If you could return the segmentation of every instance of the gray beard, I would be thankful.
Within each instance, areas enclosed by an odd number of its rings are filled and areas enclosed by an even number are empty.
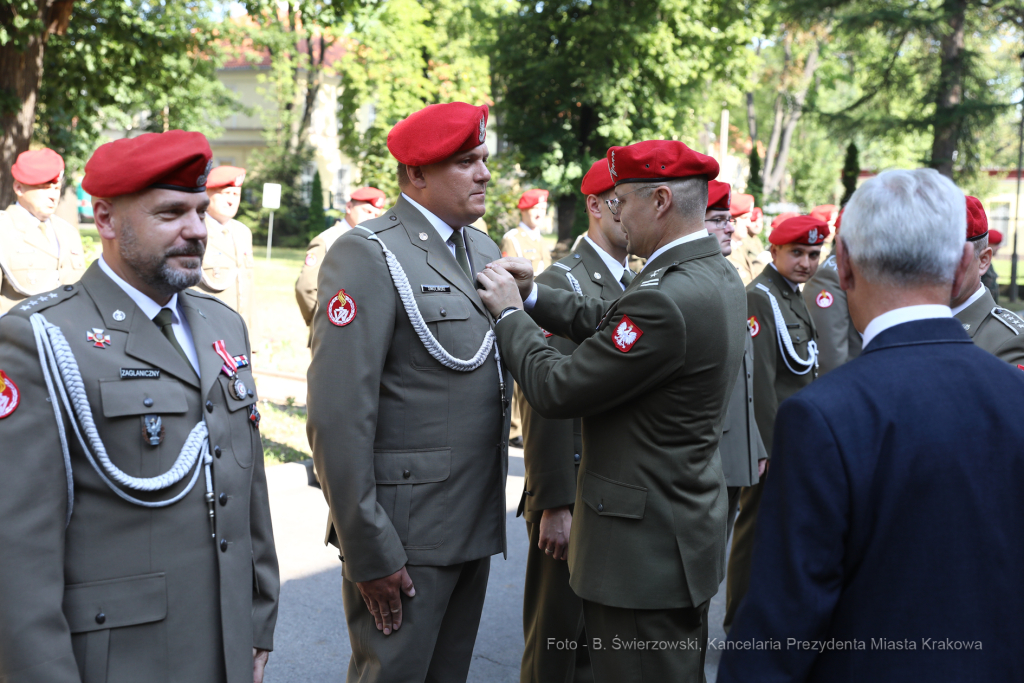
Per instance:
[[[171,295],[199,284],[202,278],[202,258],[205,252],[205,248],[201,241],[191,241],[184,247],[173,248],[161,255],[145,255],[140,252],[137,235],[131,223],[126,220],[123,224],[119,244],[119,253],[124,262],[131,267],[144,282],[155,290],[166,295]],[[168,262],[168,257],[188,255],[196,256],[187,263],[195,262],[195,266],[180,269],[173,266]]]

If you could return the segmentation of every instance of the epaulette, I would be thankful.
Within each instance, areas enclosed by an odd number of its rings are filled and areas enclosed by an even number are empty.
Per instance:
[[[182,290],[178,295],[186,295],[221,305],[222,306],[233,313],[238,313],[231,306],[221,299],[211,294],[195,289],[191,289]]]
[[[837,267],[836,258],[834,254],[829,255],[825,262],[820,266],[822,267],[832,268],[830,269],[837,271]]]
[[[564,264],[560,261],[552,264],[553,266],[561,268],[567,271],[571,271],[573,269],[572,268]]]
[[[396,213],[392,209],[378,217],[361,222],[357,227],[362,228],[373,233],[377,233],[385,231],[394,227],[400,224],[400,220]]]
[[[656,269],[648,273],[643,271],[638,277],[642,277],[642,280],[638,286],[638,288],[647,288],[660,286],[661,279],[673,266],[678,265],[678,261],[669,266]]]
[[[8,311],[8,315],[19,315],[27,318],[34,313],[47,309],[76,295],[81,286],[69,284],[60,287],[49,292],[26,298],[17,304]]]
[[[997,306],[992,309],[991,315],[997,319],[1013,331],[1015,335],[1020,335],[1021,331],[1024,331],[1024,320],[1012,312],[1006,309]]]

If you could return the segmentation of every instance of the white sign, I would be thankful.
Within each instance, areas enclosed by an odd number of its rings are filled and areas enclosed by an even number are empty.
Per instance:
[[[269,209],[275,210],[280,208],[281,188],[281,184],[266,183],[263,185],[262,208]]]

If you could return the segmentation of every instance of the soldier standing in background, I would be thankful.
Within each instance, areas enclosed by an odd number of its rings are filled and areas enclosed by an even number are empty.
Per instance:
[[[242,318],[221,301],[188,288],[200,282],[206,229],[203,219],[208,200],[204,190],[211,153],[206,137],[198,133],[173,131],[117,140],[101,146],[86,164],[83,186],[91,195],[103,253],[78,282],[26,300],[0,319],[0,602],[0,680],[30,683],[127,683],[161,681],[200,683],[259,683],[273,643],[280,586],[252,377],[246,359],[250,351]],[[54,361],[40,364],[41,352]]]
[[[206,188],[210,201],[206,217],[206,224],[209,237],[203,262],[203,278],[197,289],[215,296],[241,315],[246,324],[251,338],[253,333],[253,312],[255,284],[252,231],[234,218],[239,210],[242,186],[246,173],[245,169],[232,166],[219,166],[210,172]]]
[[[64,160],[50,148],[20,153],[11,171],[17,201],[0,214],[0,316],[20,301],[61,285],[76,282],[85,271],[85,258],[78,229],[54,214],[60,199],[64,174]]]
[[[731,250],[727,258],[736,268],[745,287],[762,271],[765,265],[760,255],[765,251],[759,236],[762,229],[762,222],[754,216],[759,210],[754,204],[754,196],[747,194],[731,195],[729,210],[732,217],[736,219],[735,230],[732,240]]]
[[[799,290],[799,285],[807,281],[817,271],[821,245],[830,230],[825,222],[809,216],[794,216],[781,221],[776,218],[775,227],[769,236],[773,261],[747,288],[747,308],[749,333],[754,342],[754,409],[761,438],[770,458],[775,416],[781,402],[811,382],[817,375],[817,350],[815,327]],[[723,626],[728,632],[749,585],[751,555],[758,509],[765,482],[769,475],[767,471],[756,485],[743,489],[740,495],[740,510],[736,521],[728,570],[726,610]]]
[[[722,437],[719,447],[728,494],[727,539],[731,534],[742,488],[756,485],[766,466],[767,453],[758,430],[753,402],[753,341],[749,334],[744,336],[745,342],[743,362],[728,404]],[[735,219],[731,215],[731,188],[727,183],[711,180],[708,189],[708,207],[705,214],[705,228],[718,239],[723,255],[728,258],[732,250]]]
[[[862,336],[854,326],[849,312],[846,293],[840,286],[835,254],[830,254],[820,265],[818,269],[802,288],[802,295],[817,332],[819,371],[820,376],[859,356],[862,349]],[[838,232],[841,222],[841,215],[835,219],[835,239],[838,239]]]
[[[312,321],[317,309],[317,280],[321,265],[328,250],[340,236],[353,227],[382,214],[385,206],[386,196],[381,190],[368,186],[357,188],[350,196],[343,219],[333,226],[317,235],[308,245],[303,266],[295,285],[295,295],[301,313],[312,335]]]
[[[583,625],[583,603],[570,587],[567,557],[576,492],[577,474],[583,453],[581,419],[546,419],[532,409],[517,387],[522,411],[526,479],[519,511],[525,518],[529,538],[523,612],[525,645],[520,676],[521,683],[545,683],[552,681],[581,683],[594,680]],[[627,240],[623,229],[604,201],[615,195],[606,157],[594,163],[580,185],[587,207],[588,229],[572,252],[536,278],[537,282],[554,288],[607,300],[617,300],[635,276],[627,267]],[[578,346],[568,339],[544,333],[549,346],[569,356]],[[550,642],[577,642],[577,649],[551,647]]]
[[[1001,244],[1003,240],[1003,235],[999,230],[993,229],[989,229],[989,246],[992,251],[992,256],[990,265],[981,276],[981,281],[989,290],[994,302],[999,304],[999,293],[998,276],[995,267],[995,260]]]
[[[949,303],[953,314],[976,345],[1005,361],[1024,370],[1024,321],[1011,311],[997,306],[988,289],[981,281],[982,271],[991,270],[992,249],[988,245],[989,232],[987,217],[981,202],[975,197],[967,195],[967,241],[973,245],[974,257],[971,266],[964,277],[959,293]]]

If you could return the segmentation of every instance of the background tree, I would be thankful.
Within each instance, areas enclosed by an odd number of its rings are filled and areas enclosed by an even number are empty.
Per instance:
[[[746,186],[746,193],[751,194],[754,198],[754,206],[762,206],[763,190],[761,163],[760,155],[756,143],[752,147],[749,157],[749,174]]]
[[[310,204],[307,234],[307,239],[310,240],[328,227],[324,204],[324,194],[319,172],[314,172],[311,188]]]
[[[852,140],[847,147],[845,159],[842,171],[842,183],[844,190],[840,203],[841,206],[845,205],[849,200],[856,189],[860,171],[858,148]]]

